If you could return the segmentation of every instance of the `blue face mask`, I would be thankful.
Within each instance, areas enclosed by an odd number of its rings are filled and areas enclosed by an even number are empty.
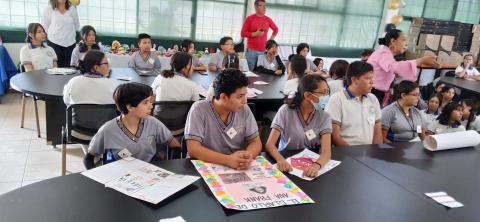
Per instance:
[[[324,110],[329,100],[329,95],[326,95],[319,97],[319,102],[317,103],[313,103],[315,109],[318,110]]]

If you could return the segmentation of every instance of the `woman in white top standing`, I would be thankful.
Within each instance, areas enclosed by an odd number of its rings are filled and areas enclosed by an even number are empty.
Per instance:
[[[78,14],[75,6],[72,6],[68,0],[50,0],[49,5],[44,11],[41,24],[44,26],[49,38],[48,44],[54,49],[58,57],[58,67],[69,67],[71,59],[72,52],[75,47],[76,39],[76,31],[80,27]]]
[[[455,73],[457,77],[465,79],[471,79],[480,80],[480,73],[473,65],[474,58],[472,54],[466,54],[464,57],[463,62],[456,68]]]
[[[45,69],[52,68],[57,66],[57,57],[54,50],[49,46],[45,44],[46,38],[45,31],[41,24],[37,23],[30,23],[27,29],[27,35],[26,40],[27,44],[21,48],[20,53],[20,60],[26,72],[41,69]]]

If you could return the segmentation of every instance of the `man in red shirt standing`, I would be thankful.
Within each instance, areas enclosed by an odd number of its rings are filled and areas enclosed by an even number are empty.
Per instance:
[[[265,15],[266,9],[266,5],[265,0],[255,0],[254,7],[255,5],[255,13],[247,17],[242,27],[241,36],[248,39],[247,44],[247,49],[245,54],[248,64],[249,70],[252,71],[255,67],[257,60],[258,56],[263,54],[265,52],[268,32],[270,27],[273,31],[270,39],[274,39],[278,32],[278,28],[271,18]]]

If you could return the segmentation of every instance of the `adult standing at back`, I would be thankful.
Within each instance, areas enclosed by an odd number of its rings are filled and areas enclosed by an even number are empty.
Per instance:
[[[372,93],[376,96],[383,108],[388,104],[390,97],[390,91],[396,74],[406,80],[413,81],[417,81],[417,66],[421,66],[434,67],[438,66],[435,56],[425,56],[415,60],[399,61],[395,61],[394,56],[405,52],[407,45],[407,38],[405,33],[397,29],[389,29],[383,38],[379,38],[379,44],[382,46],[374,52],[372,54],[368,59],[367,62],[371,64],[374,70],[373,77],[374,88],[372,89]]]
[[[255,8],[255,13],[247,17],[243,24],[241,32],[241,37],[248,38],[247,43],[246,57],[248,64],[249,70],[251,71],[255,68],[258,56],[263,54],[265,50],[269,28],[273,29],[273,32],[270,38],[273,40],[276,36],[278,32],[278,28],[271,18],[265,15],[266,11],[266,4],[265,0],[255,0],[254,4]]]
[[[68,0],[50,0],[49,5],[44,11],[41,23],[44,27],[48,35],[48,45],[53,48],[58,58],[58,67],[70,67],[71,58],[72,52],[75,47],[76,39],[76,32],[80,27],[78,14],[75,6],[72,6]]]

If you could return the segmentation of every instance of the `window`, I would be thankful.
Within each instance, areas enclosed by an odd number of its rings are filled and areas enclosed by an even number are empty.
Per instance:
[[[191,22],[192,12],[192,1],[170,0],[139,0],[139,7],[138,30],[139,33],[147,33],[153,36],[180,38],[189,38],[191,35],[191,30],[192,26]]]
[[[88,24],[94,27],[97,32],[116,34],[134,34],[137,32],[136,27],[136,16],[137,6],[135,1],[121,0],[82,0],[77,10],[79,15],[81,26]]]
[[[241,0],[215,0],[217,1],[209,0],[199,0],[197,3],[197,12],[196,21],[195,38],[197,41],[218,42],[223,36],[229,36],[233,38],[235,42],[241,42],[241,36],[240,34],[245,16],[245,1]]]
[[[453,11],[455,1],[453,0],[427,0],[426,4],[425,5],[425,10],[423,16],[423,17],[433,19],[451,20]]]
[[[458,1],[457,10],[455,16],[455,21],[459,21],[460,22],[478,24],[480,21],[480,0],[460,0]]]

